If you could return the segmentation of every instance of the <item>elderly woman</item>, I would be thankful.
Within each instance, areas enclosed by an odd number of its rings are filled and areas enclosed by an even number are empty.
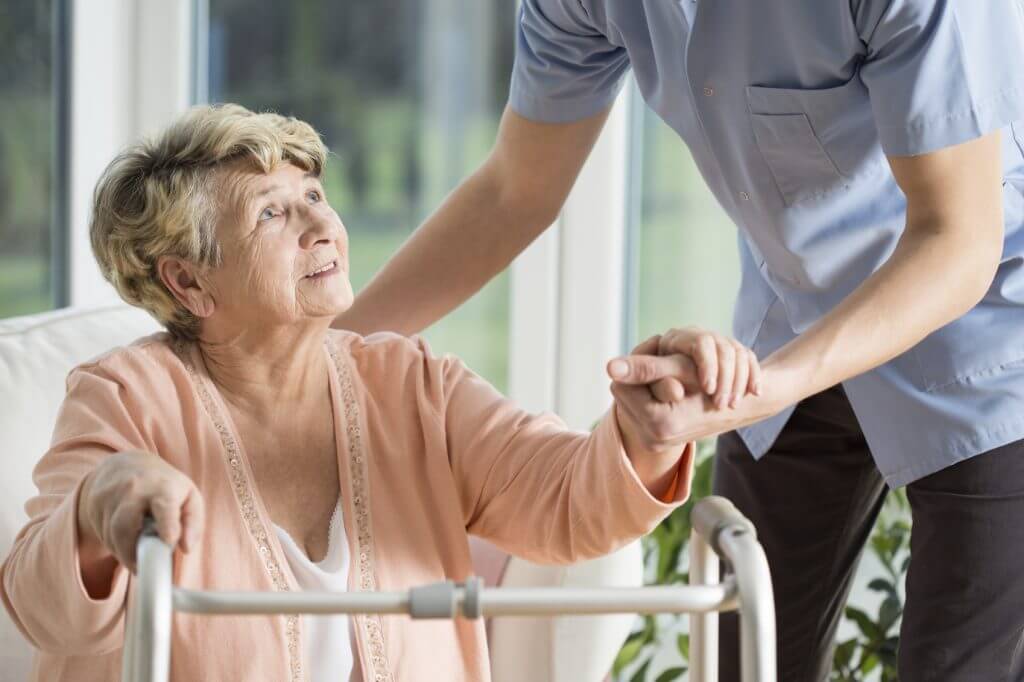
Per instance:
[[[227,106],[196,108],[154,142],[133,147],[110,164],[97,188],[90,238],[102,270],[125,300],[152,313],[168,329],[72,370],[51,446],[34,472],[39,494],[26,505],[30,519],[2,567],[2,600],[23,633],[39,649],[34,680],[108,681],[118,679],[126,603],[133,589],[134,549],[145,513],[155,516],[161,538],[176,548],[174,580],[183,587],[230,590],[396,590],[471,573],[468,533],[489,539],[508,551],[541,562],[573,562],[605,554],[648,532],[688,496],[693,447],[657,431],[656,417],[674,405],[656,402],[646,387],[617,390],[617,403],[590,434],[572,432],[551,415],[531,416],[518,409],[454,358],[433,356],[423,341],[382,333],[365,338],[329,327],[352,300],[347,235],[320,182],[327,152],[313,129],[301,121]],[[484,630],[480,621],[417,621],[396,617],[208,617],[177,614],[173,624],[172,680],[396,680],[429,679],[482,681],[489,678]],[[739,356],[745,376],[753,376],[747,354],[693,360],[701,367]]]

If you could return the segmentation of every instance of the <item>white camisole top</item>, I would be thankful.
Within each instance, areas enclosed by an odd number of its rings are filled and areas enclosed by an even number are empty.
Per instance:
[[[355,647],[348,614],[334,615],[301,615],[301,627],[304,658],[306,662],[306,679],[310,682],[362,682],[362,677],[356,662]],[[342,514],[340,498],[330,521],[327,552],[323,560],[314,563],[283,528],[274,525],[283,552],[300,588],[309,591],[347,591],[350,554]]]

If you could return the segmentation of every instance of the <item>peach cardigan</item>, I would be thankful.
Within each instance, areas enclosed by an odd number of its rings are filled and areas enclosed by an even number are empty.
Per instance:
[[[525,414],[452,356],[433,357],[424,342],[384,333],[366,337],[332,330],[326,339],[345,528],[352,556],[349,590],[398,590],[433,581],[465,579],[472,569],[467,533],[480,535],[511,553],[546,563],[576,562],[608,553],[651,530],[689,495],[690,445],[680,463],[681,479],[668,503],[654,498],[643,485],[626,457],[611,410],[591,434],[569,431],[556,416]],[[38,648],[33,680],[105,682],[119,678],[125,607],[135,580],[119,567],[110,596],[96,601],[85,592],[77,565],[76,509],[81,480],[103,458],[116,451],[139,449],[158,454],[192,478],[205,499],[207,524],[199,549],[175,557],[174,579],[180,587],[221,590],[296,590],[234,427],[194,344],[176,343],[159,333],[72,370],[51,447],[33,473],[40,493],[26,504],[29,519],[0,570],[2,601],[26,637]],[[174,614],[171,678],[174,682],[303,680],[301,621],[297,616],[205,616]],[[461,619],[414,621],[405,616],[358,616],[353,619],[358,664],[368,682],[424,680],[490,680],[484,622]]]

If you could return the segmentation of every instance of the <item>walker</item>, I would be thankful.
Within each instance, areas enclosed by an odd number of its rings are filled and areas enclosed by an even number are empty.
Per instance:
[[[776,682],[776,640],[774,603],[768,563],[753,526],[726,498],[708,497],[695,504],[692,514],[693,530],[690,547],[690,585],[631,588],[484,588],[481,579],[473,576],[464,583],[443,582],[416,587],[404,592],[255,592],[199,591],[176,588],[172,582],[172,549],[157,537],[153,521],[148,519],[138,543],[138,588],[127,615],[122,678],[127,682],[167,682],[169,674],[172,612],[201,614],[406,614],[414,618],[434,618],[631,613],[690,613],[690,679],[696,682],[717,682],[718,611],[740,611],[741,682]],[[734,572],[721,582],[718,557],[728,562]]]

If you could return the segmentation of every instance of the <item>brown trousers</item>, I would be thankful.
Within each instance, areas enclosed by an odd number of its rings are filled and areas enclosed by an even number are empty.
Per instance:
[[[769,561],[777,608],[779,682],[821,682],[828,679],[836,633],[857,563],[888,489],[871,457],[867,444],[843,389],[838,386],[801,401],[776,443],[762,460],[755,461],[735,431],[719,437],[714,476],[714,493],[728,497],[755,525]],[[995,682],[1024,680],[1024,441],[1018,441],[958,463],[906,487],[912,515],[911,554],[898,656],[900,682]],[[722,682],[739,682],[738,620],[736,614],[721,615],[720,668]]]

